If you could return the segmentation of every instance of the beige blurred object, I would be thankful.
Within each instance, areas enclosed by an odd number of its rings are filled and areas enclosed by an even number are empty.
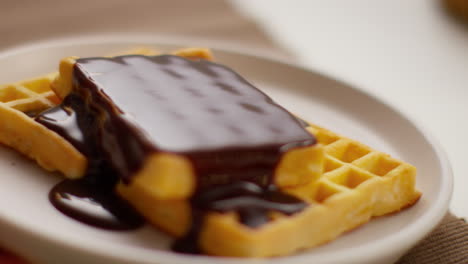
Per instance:
[[[157,36],[181,36],[188,39],[192,38],[225,43],[231,45],[245,45],[245,43],[255,43],[255,47],[259,49],[266,49],[271,47],[271,41],[255,23],[236,12],[227,1],[211,0],[173,0],[169,1],[159,0],[141,0],[137,1],[125,0],[103,0],[95,1],[91,0],[71,1],[47,0],[36,1],[28,0],[1,0],[0,5],[0,35],[4,36],[0,42],[0,50],[24,43],[54,38],[82,35],[97,35],[115,33],[122,33],[145,34]],[[277,53],[285,54],[284,50]],[[184,46],[189,43],[179,43]]]
[[[451,13],[462,19],[463,19],[468,22],[468,0],[443,0],[445,6],[448,10]]]

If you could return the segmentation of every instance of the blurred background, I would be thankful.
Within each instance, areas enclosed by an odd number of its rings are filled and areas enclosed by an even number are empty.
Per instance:
[[[215,45],[270,54],[328,75],[371,93],[395,106],[432,132],[444,147],[452,163],[455,176],[455,190],[451,208],[456,215],[468,218],[468,195],[465,189],[468,184],[468,164],[466,160],[468,145],[468,22],[468,0],[355,0],[351,1],[333,0],[324,1],[300,0],[291,1],[281,0],[196,0],[155,1],[147,0],[89,0],[71,1],[49,0],[0,0],[0,51],[39,41],[87,35],[106,35],[120,33],[144,34],[154,36],[173,36],[186,39],[197,39]],[[449,3],[455,12],[448,11],[443,3]]]

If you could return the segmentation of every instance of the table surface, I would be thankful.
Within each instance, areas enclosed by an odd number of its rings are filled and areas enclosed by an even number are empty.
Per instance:
[[[270,35],[298,58],[298,63],[353,85],[371,93],[395,106],[431,132],[446,151],[453,168],[455,183],[451,209],[456,215],[468,218],[468,193],[465,189],[468,184],[468,163],[466,158],[468,127],[468,51],[468,25],[457,22],[445,12],[437,0],[395,0],[391,1],[359,0],[350,1],[332,0],[325,1],[305,0],[288,1],[284,0],[271,1],[267,0],[230,0],[238,9],[261,24]]]

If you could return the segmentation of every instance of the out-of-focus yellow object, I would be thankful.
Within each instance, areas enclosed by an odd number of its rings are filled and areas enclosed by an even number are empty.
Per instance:
[[[460,18],[463,19],[468,22],[468,1],[466,0],[443,0],[445,6],[448,10],[450,12]]]
[[[317,182],[302,186],[282,190],[306,200],[310,205],[300,213],[290,216],[271,212],[272,221],[257,228],[251,228],[240,223],[235,213],[221,213],[211,212],[206,216],[198,241],[200,247],[205,253],[222,256],[249,257],[264,257],[288,255],[298,250],[318,246],[334,239],[343,233],[367,222],[373,217],[396,212],[415,203],[421,195],[415,188],[416,167],[393,158],[387,154],[374,150],[363,144],[314,125],[309,125],[308,130],[317,136],[319,143],[324,146],[325,154],[324,172]],[[119,184],[117,189],[119,194],[132,203],[150,222],[178,238],[186,233],[191,223],[191,208],[187,200],[162,200],[143,189],[135,188],[130,185]]]
[[[34,115],[59,103],[61,101],[50,88],[50,83],[57,75],[57,73],[52,73],[43,76],[10,84],[0,85],[0,143],[4,144],[13,148],[33,159],[43,168],[50,171],[58,170],[70,178],[76,178],[84,174],[87,165],[87,161],[83,155],[79,152],[69,143],[60,136],[33,120],[29,115]]]

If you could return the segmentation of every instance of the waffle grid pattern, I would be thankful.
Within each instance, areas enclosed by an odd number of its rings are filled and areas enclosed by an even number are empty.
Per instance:
[[[325,156],[324,172],[318,183],[315,191],[312,197],[307,197],[318,203],[322,203],[327,199],[336,194],[350,191],[358,187],[363,183],[372,180],[376,180],[382,177],[391,177],[393,170],[400,166],[408,166],[408,164],[392,158],[387,154],[376,151],[358,142],[338,135],[330,131],[312,124],[307,129],[317,137],[318,142],[324,146]]]
[[[0,102],[6,106],[22,112],[33,114],[54,106],[59,103],[59,99],[51,89],[50,86],[51,83],[57,75],[57,73],[53,73],[45,75],[39,77],[10,84],[0,85]]]

